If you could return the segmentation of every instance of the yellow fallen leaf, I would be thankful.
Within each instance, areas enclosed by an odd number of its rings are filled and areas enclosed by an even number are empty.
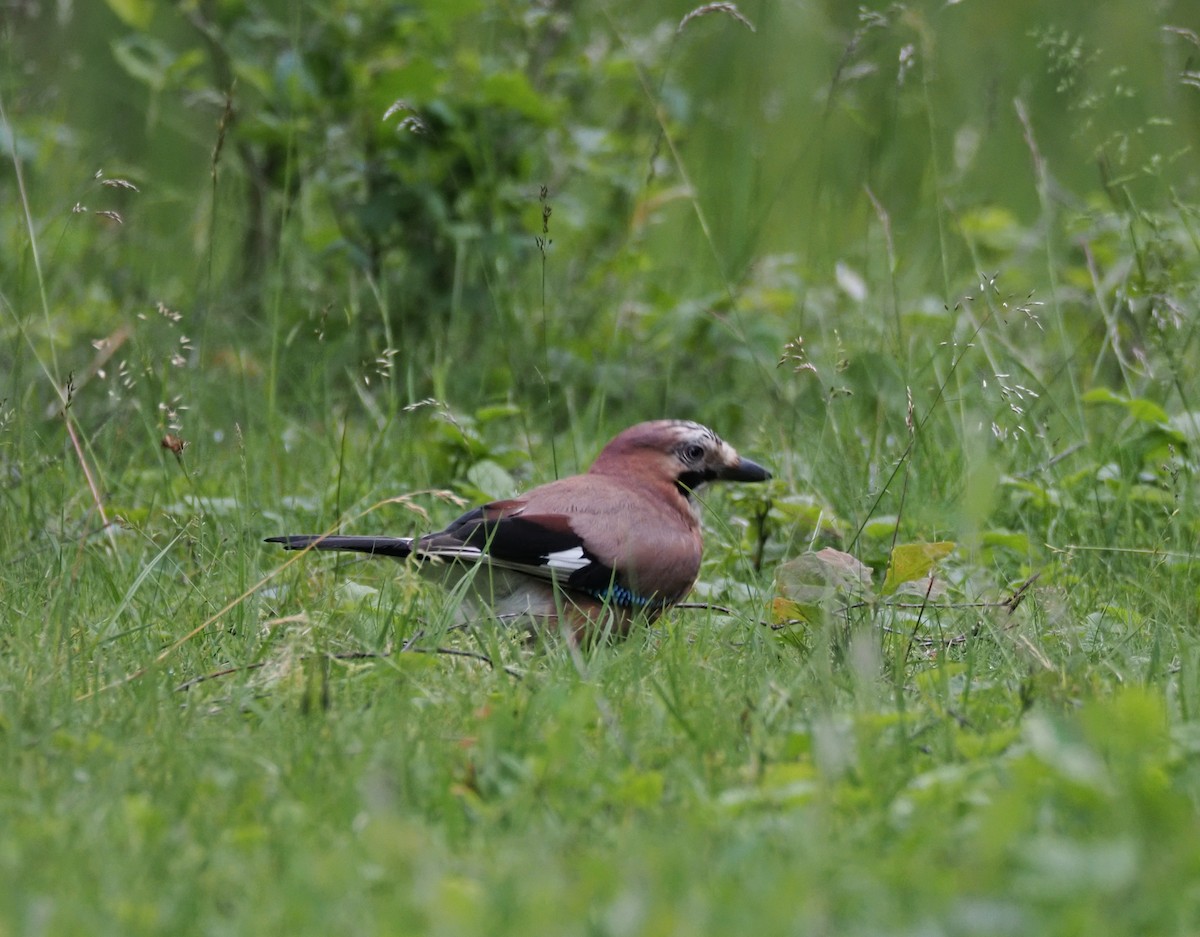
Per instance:
[[[893,593],[904,583],[924,578],[938,561],[951,553],[956,546],[956,542],[943,541],[939,542],[904,544],[898,545],[893,549],[882,588],[882,594],[889,595]]]

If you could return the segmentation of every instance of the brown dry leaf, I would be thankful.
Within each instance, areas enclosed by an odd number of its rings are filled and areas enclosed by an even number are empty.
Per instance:
[[[871,584],[872,570],[852,555],[829,547],[814,553],[807,553],[782,563],[776,570],[775,583],[776,596],[772,605],[772,619],[778,625],[797,620],[815,623],[829,604],[835,600],[839,602],[869,600],[872,596]]]

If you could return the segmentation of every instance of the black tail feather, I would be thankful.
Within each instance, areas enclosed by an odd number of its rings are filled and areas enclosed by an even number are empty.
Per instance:
[[[286,535],[277,537],[266,538],[265,542],[282,544],[286,550],[302,550],[310,547],[320,550],[350,551],[397,558],[408,557],[412,551],[412,542],[410,538],[359,536]]]

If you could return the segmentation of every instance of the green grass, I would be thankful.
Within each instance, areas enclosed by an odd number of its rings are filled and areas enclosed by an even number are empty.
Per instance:
[[[1194,21],[1154,18],[1132,1],[997,12],[965,3],[861,13],[840,3],[740,7],[757,32],[718,9],[687,23],[635,3],[593,12],[418,3],[386,19],[367,2],[168,14],[137,2],[79,5],[58,25],[43,11],[3,26],[2,146],[12,171],[0,180],[0,934],[314,933],[547,934],[1193,934],[1200,926],[1200,591],[1196,587],[1199,246]],[[468,504],[582,469],[616,429],[659,415],[701,419],[776,474],[771,484],[705,493],[706,559],[696,601],[623,642],[581,649],[456,621],[456,601],[394,564],[278,552],[263,536],[331,528],[403,534],[445,523]],[[422,136],[379,120],[399,97],[428,125]],[[851,557],[871,568],[867,583],[850,583]],[[237,116],[221,116],[231,69]]]

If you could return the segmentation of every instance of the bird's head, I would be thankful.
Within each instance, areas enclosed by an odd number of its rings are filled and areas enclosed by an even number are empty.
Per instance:
[[[634,471],[648,473],[656,479],[670,481],[687,497],[709,481],[761,482],[771,478],[770,472],[756,463],[740,456],[737,451],[708,428],[694,422],[678,420],[657,420],[638,424],[618,434],[602,451],[590,469],[593,474],[627,475]]]

